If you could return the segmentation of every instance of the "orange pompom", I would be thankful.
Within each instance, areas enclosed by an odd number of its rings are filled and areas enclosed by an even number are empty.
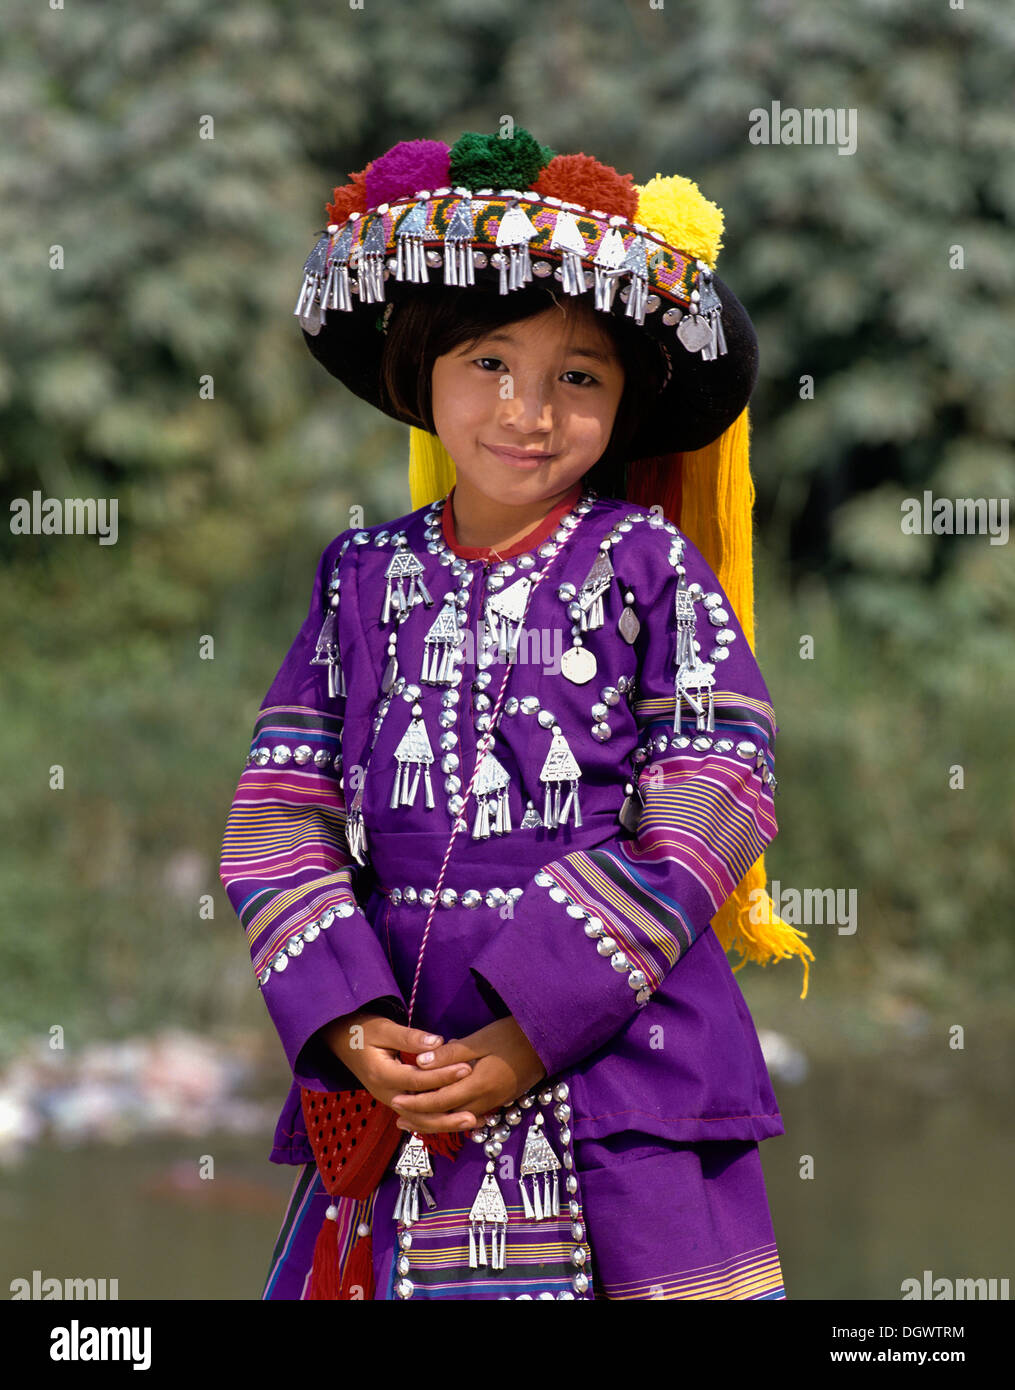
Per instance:
[[[616,169],[582,153],[555,156],[541,173],[532,189],[543,196],[553,196],[563,201],[576,203],[589,210],[596,210],[633,220],[638,204],[638,194],[631,174],[619,174]]]
[[[342,225],[353,212],[364,213],[368,207],[365,188],[368,165],[361,171],[351,174],[349,184],[333,189],[333,201],[325,206],[328,224]]]

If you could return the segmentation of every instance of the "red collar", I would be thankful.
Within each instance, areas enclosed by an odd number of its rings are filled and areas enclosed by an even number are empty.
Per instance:
[[[496,552],[501,559],[507,559],[533,549],[543,542],[557,526],[561,518],[575,505],[582,493],[583,484],[580,479],[570,491],[537,526],[509,548]],[[493,547],[467,547],[459,544],[455,534],[452,503],[454,492],[454,487],[443,510],[443,534],[446,545],[457,556],[468,559],[486,559],[494,557]]]

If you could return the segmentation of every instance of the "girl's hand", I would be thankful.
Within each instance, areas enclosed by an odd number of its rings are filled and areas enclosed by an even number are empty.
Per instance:
[[[361,1012],[340,1017],[321,1029],[321,1035],[334,1054],[357,1078],[375,1099],[393,1108],[392,1101],[396,1094],[421,1092],[453,1084],[468,1076],[472,1068],[464,1059],[456,1058],[449,1064],[424,1070],[400,1059],[400,1052],[432,1055],[432,1049],[443,1041],[439,1036],[403,1026],[383,1016]]]
[[[399,1116],[399,1128],[421,1132],[437,1132],[478,1128],[484,1114],[508,1104],[533,1086],[546,1075],[545,1068],[516,1021],[510,1016],[492,1023],[462,1039],[452,1041],[417,1056],[416,1073],[428,1076],[446,1072],[456,1064],[471,1062],[471,1073],[436,1089],[429,1087],[407,1087],[394,1095],[389,1103]]]

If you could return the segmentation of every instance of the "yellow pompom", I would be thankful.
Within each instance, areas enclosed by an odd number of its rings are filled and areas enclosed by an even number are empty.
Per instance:
[[[695,182],[680,176],[663,176],[657,173],[647,184],[637,186],[638,206],[635,220],[662,236],[673,247],[703,261],[713,270],[720,250],[724,218],[722,210],[703,196]]]

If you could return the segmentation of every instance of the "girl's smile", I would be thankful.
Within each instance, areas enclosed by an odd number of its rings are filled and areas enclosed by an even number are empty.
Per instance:
[[[436,432],[456,464],[455,523],[460,542],[466,545],[504,545],[528,532],[586,474],[607,449],[624,386],[624,371],[609,338],[586,310],[579,317],[552,307],[544,312],[509,324],[434,360],[432,379],[432,408]]]

